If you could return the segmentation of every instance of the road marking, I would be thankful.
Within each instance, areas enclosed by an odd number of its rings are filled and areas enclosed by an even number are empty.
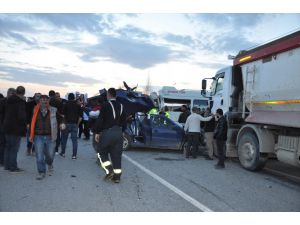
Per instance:
[[[123,157],[136,166],[150,176],[162,184],[169,189],[174,192],[187,201],[193,205],[197,208],[204,212],[213,212],[213,210],[212,210],[201,203],[187,194],[182,191],[159,176],[149,170],[128,156],[124,154],[123,153]]]

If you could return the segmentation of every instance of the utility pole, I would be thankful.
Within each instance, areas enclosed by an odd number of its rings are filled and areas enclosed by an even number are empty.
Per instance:
[[[144,93],[148,95],[150,95],[152,87],[151,89],[151,87],[150,72],[148,72],[147,78],[146,85],[144,89]]]

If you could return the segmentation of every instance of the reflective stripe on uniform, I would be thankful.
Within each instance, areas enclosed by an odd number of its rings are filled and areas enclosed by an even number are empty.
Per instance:
[[[170,113],[168,112],[166,112],[165,115],[167,118],[170,118]]]
[[[105,167],[111,165],[111,162],[109,161],[104,162],[102,161],[99,153],[97,153],[97,157],[98,157],[100,161],[101,167],[105,170],[106,174],[109,174],[109,170]]]
[[[120,169],[115,169],[113,170],[115,174],[121,174],[122,172],[122,170]]]
[[[112,101],[108,101],[112,108],[114,120],[116,117],[116,115],[115,110],[112,103],[110,102]]]
[[[112,103],[110,102],[112,101],[108,101],[110,104],[112,108],[113,114],[114,119],[116,119],[116,115],[115,110]],[[120,102],[120,108],[121,106],[120,111],[120,117],[122,114],[123,110],[123,106]]]
[[[158,112],[156,108],[152,108],[149,112],[148,114],[153,115],[154,114],[158,114]]]

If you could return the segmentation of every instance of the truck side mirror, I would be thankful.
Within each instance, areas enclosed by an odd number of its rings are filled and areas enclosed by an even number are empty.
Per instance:
[[[206,90],[207,83],[206,79],[203,79],[202,82],[202,90]]]

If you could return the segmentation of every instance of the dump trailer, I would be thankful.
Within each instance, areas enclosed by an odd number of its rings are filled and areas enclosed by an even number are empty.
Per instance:
[[[268,158],[276,156],[278,160],[294,166],[300,167],[300,31],[298,31],[283,37],[247,51],[241,51],[234,59],[233,66],[227,67],[219,70],[213,78],[207,78],[202,81],[202,93],[206,93],[206,79],[212,79],[213,80],[210,92],[210,101],[213,113],[219,108],[223,109],[228,121],[228,135],[226,147],[226,155],[230,157],[238,156],[242,166],[249,170],[258,170],[263,168]]]

